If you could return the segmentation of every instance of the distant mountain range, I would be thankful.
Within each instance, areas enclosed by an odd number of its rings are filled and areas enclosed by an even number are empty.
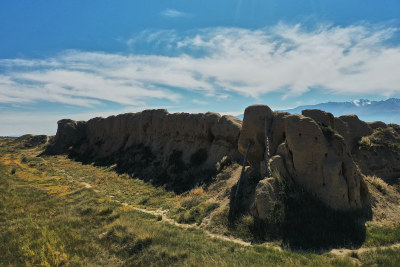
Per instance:
[[[383,121],[387,123],[393,123],[400,124],[400,99],[395,98],[391,98],[386,100],[380,101],[372,101],[365,99],[361,99],[355,100],[351,102],[330,102],[311,105],[300,106],[293,109],[281,110],[287,112],[294,114],[301,114],[301,111],[305,109],[318,109],[326,111],[331,113],[337,117],[342,115],[351,114],[356,114],[360,119],[368,122],[371,121]],[[239,115],[238,118],[243,119],[243,115]]]

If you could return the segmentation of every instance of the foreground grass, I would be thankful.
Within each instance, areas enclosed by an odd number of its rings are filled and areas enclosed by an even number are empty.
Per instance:
[[[367,228],[367,232],[366,239],[364,246],[370,247],[375,246],[373,247],[379,246],[392,245],[390,244],[400,243],[400,224],[399,224],[395,226],[371,226]]]
[[[46,156],[42,158],[50,165],[57,167],[50,170],[50,174],[52,174],[77,181],[88,183],[93,186],[102,193],[112,195],[117,200],[123,203],[125,202],[134,205],[150,208],[160,208],[167,209],[174,205],[176,195],[172,192],[168,192],[162,187],[156,187],[137,178],[131,178],[127,175],[118,175],[113,169],[113,167],[95,167],[91,165],[86,165],[69,159],[65,156]]]
[[[138,180],[117,175],[108,169],[95,167],[74,162],[62,156],[56,157],[35,158],[36,150],[24,150],[14,149],[10,140],[0,140],[0,265],[24,266],[53,266],[68,265],[77,266],[98,265],[119,266],[124,265],[133,266],[196,265],[217,266],[273,265],[278,266],[355,266],[354,262],[348,258],[336,258],[325,255],[281,251],[261,245],[246,247],[229,242],[210,238],[201,229],[183,229],[164,222],[158,217],[142,213],[109,198],[110,194],[120,201],[148,208],[172,208],[179,196]],[[360,260],[368,264],[398,262],[389,251],[384,253],[360,256]],[[95,185],[95,189],[85,187],[82,182]]]
[[[363,254],[359,256],[360,260],[362,261],[364,266],[376,266],[395,267],[399,266],[400,260],[400,249],[379,249],[371,251],[370,251]]]

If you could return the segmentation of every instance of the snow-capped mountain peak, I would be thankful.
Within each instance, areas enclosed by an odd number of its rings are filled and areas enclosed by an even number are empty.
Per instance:
[[[365,121],[377,121],[375,120],[383,121],[387,123],[395,123],[400,124],[400,99],[396,98],[390,98],[390,99],[379,101],[372,101],[365,99],[359,99],[349,102],[333,102],[323,103],[312,105],[300,106],[296,108],[288,110],[283,110],[292,113],[296,113],[301,114],[301,111],[305,109],[319,109],[324,110],[331,113],[335,116],[339,116],[349,114],[356,114],[361,119]]]
[[[358,107],[362,106],[369,105],[372,103],[370,100],[364,99],[358,99],[353,101],[352,101],[354,105]]]

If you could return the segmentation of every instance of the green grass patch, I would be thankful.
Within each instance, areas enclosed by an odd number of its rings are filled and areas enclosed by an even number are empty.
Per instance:
[[[91,261],[96,262],[95,258],[99,250],[92,242],[91,228],[100,226],[105,219],[100,216],[83,217],[76,213],[86,198],[91,198],[93,193],[86,190],[79,192],[67,199],[62,199],[49,195],[45,191],[35,189],[30,186],[23,186],[0,170],[1,193],[3,197],[0,200],[1,213],[0,228],[0,260],[1,264],[20,266],[24,265],[47,266],[58,266],[66,264],[78,265],[82,263]]]
[[[391,227],[387,226],[370,226],[367,228],[366,239],[364,246],[381,246],[388,245],[396,243],[400,243],[400,223],[399,225]]]
[[[190,195],[182,197],[167,191],[162,187],[156,187],[149,183],[116,174],[110,169],[77,163],[63,156],[34,158],[41,151],[24,149],[23,153],[28,159],[21,163],[22,154],[21,149],[14,147],[12,142],[0,139],[0,266],[59,266],[63,265],[80,266],[195,266],[199,265],[216,266],[356,266],[349,258],[337,258],[311,253],[300,253],[288,251],[281,251],[261,245],[246,247],[230,242],[211,238],[200,229],[184,229],[160,220],[159,216],[139,212],[110,199],[109,195],[113,195],[115,200],[141,205],[147,208],[182,208],[182,214],[188,213],[186,220],[197,223],[217,208],[217,204],[208,200],[201,188],[194,189]],[[234,229],[240,235],[246,236],[251,226],[255,224],[253,217],[245,215],[239,218]],[[230,209],[222,211],[221,223],[227,223],[228,214]],[[378,255],[362,258],[368,263],[373,263]],[[90,183],[94,188],[85,188],[82,182]],[[39,165],[29,164],[38,161]],[[13,167],[17,172],[11,174]]]
[[[207,201],[205,201],[197,205],[191,206],[186,209],[184,208],[180,208],[176,211],[175,216],[174,216],[179,223],[188,223],[186,224],[194,223],[201,224],[202,220],[206,217],[214,210],[219,207],[218,203]]]
[[[400,134],[399,125],[389,124],[389,127],[384,129],[380,128],[375,129],[373,133],[369,136],[364,137],[360,140],[359,145],[363,149],[370,150],[376,147],[384,147],[395,153],[397,153],[400,149]]]
[[[1,187],[2,192],[1,207],[2,219],[0,225],[0,261],[1,265],[32,265],[55,266],[66,265],[85,266],[89,265],[136,266],[196,265],[200,264],[208,266],[242,266],[246,265],[261,266],[266,264],[286,266],[307,265],[313,266],[320,265],[353,266],[349,260],[339,260],[317,255],[277,251],[273,249],[247,248],[229,242],[211,239],[200,230],[194,229],[185,230],[163,222],[159,222],[156,216],[151,215],[124,208],[120,204],[105,199],[91,189],[77,189],[62,197],[48,194],[30,187],[14,187],[19,182],[6,174],[3,167],[1,174]]]
[[[394,249],[380,249],[374,250],[364,253],[358,256],[360,260],[363,264],[363,266],[377,266],[394,267],[398,267],[400,262],[400,249],[396,248]]]

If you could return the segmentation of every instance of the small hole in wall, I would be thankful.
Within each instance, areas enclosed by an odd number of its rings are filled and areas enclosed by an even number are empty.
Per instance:
[[[318,137],[315,137],[316,142],[318,139]]]
[[[303,134],[299,133],[299,137],[303,136],[301,135]]]
[[[329,156],[328,155],[328,153],[325,153],[325,157]]]

